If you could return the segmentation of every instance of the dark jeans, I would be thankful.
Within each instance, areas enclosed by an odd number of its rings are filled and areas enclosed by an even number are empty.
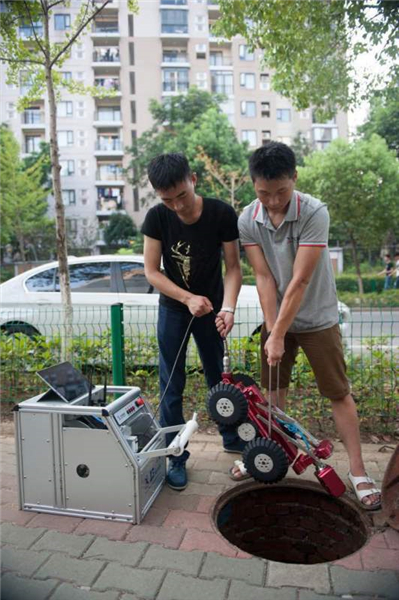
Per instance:
[[[159,305],[158,329],[160,392],[160,398],[162,398],[178,353],[191,319],[191,314],[161,305]],[[209,388],[220,382],[223,363],[223,342],[215,326],[215,315],[211,313],[194,319],[191,325],[190,332],[194,337],[203,367],[207,384]],[[188,335],[181,350],[170,382],[160,407],[160,422],[163,427],[185,423],[183,415],[183,396],[186,380],[186,374],[185,370],[187,346],[190,335]],[[228,445],[236,442],[238,438],[235,428],[219,426],[219,430],[223,438],[223,444]],[[179,457],[173,457],[173,462],[185,462],[189,456],[189,452],[187,450]],[[170,444],[176,433],[166,435],[166,443]]]

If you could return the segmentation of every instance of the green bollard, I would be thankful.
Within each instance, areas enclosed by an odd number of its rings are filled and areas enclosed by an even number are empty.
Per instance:
[[[123,309],[123,304],[119,303],[111,306],[111,328],[112,350],[112,360],[113,382],[114,385],[125,385],[125,359],[124,336]]]

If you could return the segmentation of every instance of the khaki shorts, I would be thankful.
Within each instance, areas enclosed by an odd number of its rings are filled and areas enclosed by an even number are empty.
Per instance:
[[[320,394],[332,400],[338,400],[350,393],[350,388],[346,373],[346,366],[343,353],[341,333],[338,324],[330,328],[319,331],[306,333],[286,333],[284,341],[285,351],[280,366],[280,389],[289,387],[291,374],[299,347],[301,347],[308,359],[315,376]],[[264,345],[268,336],[264,323],[261,332],[261,382],[263,387],[269,390],[269,367],[264,350]],[[272,370],[272,390],[277,389],[277,370],[274,366]]]

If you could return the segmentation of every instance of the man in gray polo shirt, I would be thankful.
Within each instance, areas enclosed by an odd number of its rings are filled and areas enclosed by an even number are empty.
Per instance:
[[[264,318],[261,340],[262,374],[262,385],[269,389],[269,366],[280,363],[280,407],[284,408],[285,399],[295,358],[299,347],[303,349],[314,372],[320,393],[330,399],[337,429],[348,453],[350,468],[348,477],[358,499],[365,509],[374,510],[381,507],[380,492],[366,473],[361,453],[358,416],[347,378],[339,327],[335,282],[328,247],[329,214],[326,205],[311,196],[295,190],[297,176],[295,155],[289,147],[281,143],[270,142],[254,152],[250,159],[249,167],[257,198],[244,210],[239,219],[240,239],[255,274],[257,287]],[[230,471],[234,479],[239,480],[243,475],[244,469],[240,465]],[[276,375],[277,369],[273,369],[271,386],[274,391],[277,386]]]

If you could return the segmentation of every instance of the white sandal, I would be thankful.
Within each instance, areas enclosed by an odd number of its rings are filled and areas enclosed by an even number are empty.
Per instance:
[[[234,464],[229,470],[229,475],[232,480],[237,482],[250,478],[251,476],[247,471],[243,462],[244,461],[237,460],[233,462],[235,463]],[[235,471],[236,466],[239,470],[240,471],[236,472]]]
[[[381,490],[376,487],[370,488],[371,489],[360,490],[356,487],[360,484],[367,483],[376,486],[376,482],[371,478],[367,476],[361,476],[357,477],[348,472],[348,477],[351,484],[353,490],[358,500],[362,506],[366,510],[377,510],[381,508]],[[376,502],[371,504],[367,504],[363,502],[363,499],[374,494],[380,494],[380,500]]]

